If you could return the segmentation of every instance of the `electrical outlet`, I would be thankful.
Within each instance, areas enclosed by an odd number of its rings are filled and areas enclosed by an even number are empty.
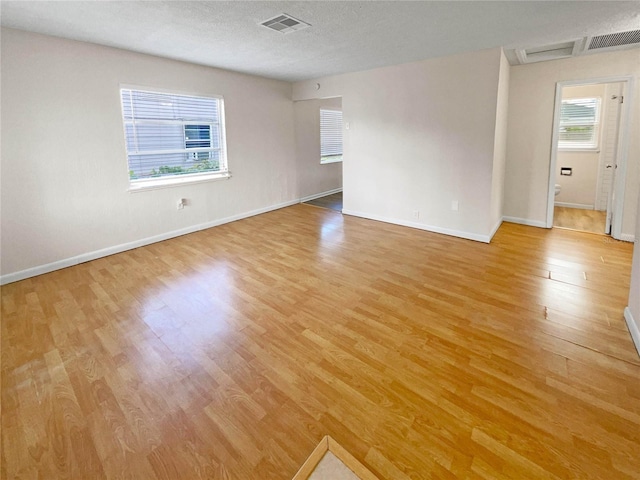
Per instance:
[[[183,199],[179,199],[177,203],[177,209],[180,210],[184,209],[184,208],[187,204],[187,199],[181,198]]]
[[[451,210],[454,211],[458,211],[459,209],[459,204],[458,200],[453,200],[451,204]]]
[[[420,211],[418,210],[414,210],[413,213],[413,218],[415,219],[419,219],[420,217]]]

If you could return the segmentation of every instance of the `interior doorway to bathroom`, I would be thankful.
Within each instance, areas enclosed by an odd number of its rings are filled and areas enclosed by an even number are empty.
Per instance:
[[[556,112],[554,123],[554,141],[550,175],[550,210],[552,226],[608,235],[620,228],[622,204],[617,205],[617,196],[621,196],[624,185],[624,169],[621,169],[620,144],[623,119],[622,111],[627,81],[615,81],[582,83],[574,82],[558,85]]]

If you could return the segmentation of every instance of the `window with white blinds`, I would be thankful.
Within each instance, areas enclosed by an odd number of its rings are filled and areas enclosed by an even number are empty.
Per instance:
[[[320,109],[320,129],[321,151],[321,163],[330,163],[342,160],[343,148],[343,138],[342,134],[343,126],[342,111],[325,109]]]
[[[568,99],[562,101],[560,114],[559,139],[558,147],[561,149],[596,149],[598,145],[600,114],[600,107],[601,99],[598,97],[590,98]]]
[[[127,89],[121,89],[122,110],[130,181],[132,185],[153,181],[158,178],[171,177],[198,176],[227,173],[227,168],[223,122],[223,99],[212,97],[200,97],[158,92]]]

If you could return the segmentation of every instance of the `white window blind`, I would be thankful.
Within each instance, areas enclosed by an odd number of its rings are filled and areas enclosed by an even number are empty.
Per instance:
[[[592,98],[586,98],[562,100],[560,116],[559,148],[564,149],[592,149],[597,148],[598,144],[599,128],[600,106],[600,98],[596,97]]]
[[[124,127],[130,179],[131,183],[143,181],[159,177],[177,176],[227,172],[224,142],[222,100],[218,98],[193,96],[128,89],[121,89],[121,95]]]
[[[320,109],[320,128],[321,150],[321,163],[340,160],[343,152],[343,134],[342,136],[343,124],[342,111],[324,109]]]

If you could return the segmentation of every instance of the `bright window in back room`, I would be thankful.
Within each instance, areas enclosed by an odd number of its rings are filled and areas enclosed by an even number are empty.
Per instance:
[[[598,149],[600,114],[600,107],[601,99],[598,97],[580,98],[562,100],[560,115],[560,127],[558,147],[563,150],[569,150]]]
[[[121,95],[124,129],[128,162],[130,184],[132,189],[227,177],[228,173],[225,144],[223,101],[221,97],[204,97],[122,88]]]
[[[320,109],[320,123],[321,157],[321,163],[330,163],[342,161],[343,149],[343,137],[342,133],[343,127],[343,122],[342,111],[326,109]]]

